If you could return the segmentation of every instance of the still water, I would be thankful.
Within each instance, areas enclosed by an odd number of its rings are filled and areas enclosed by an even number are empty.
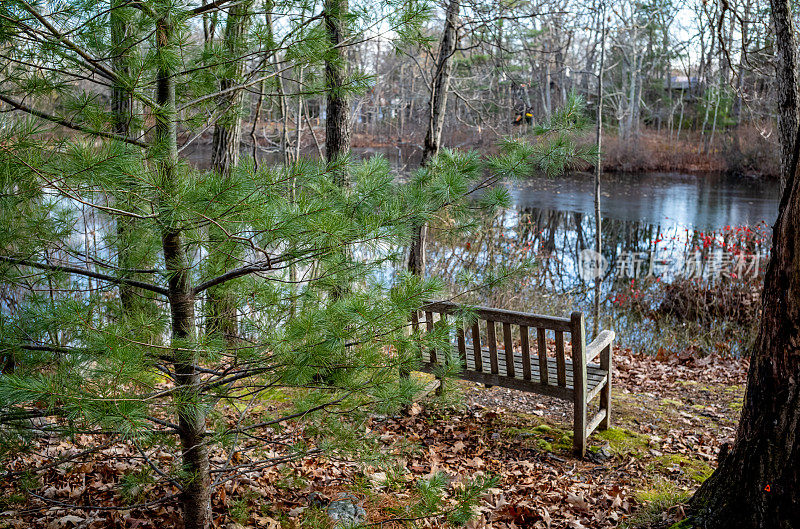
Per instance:
[[[601,199],[602,217],[614,220],[665,226],[676,225],[704,230],[715,230],[726,226],[755,225],[763,221],[771,225],[777,216],[780,191],[778,182],[713,175],[691,175],[676,173],[636,173],[603,175]],[[518,210],[533,209],[555,210],[593,215],[593,180],[591,175],[575,174],[557,178],[534,177],[511,183],[509,187]]]
[[[777,216],[779,189],[777,182],[743,180],[714,175],[658,174],[608,174],[603,180],[601,195],[603,260],[605,265],[604,284],[609,288],[621,279],[640,279],[648,274],[670,279],[680,275],[698,258],[713,268],[701,270],[708,280],[709,272],[719,272],[722,260],[726,266],[734,266],[728,250],[740,250],[741,241],[746,239],[746,252],[765,258],[769,245],[769,228]],[[430,250],[435,272],[444,278],[460,268],[466,268],[478,275],[492,267],[513,265],[525,259],[534,260],[537,266],[532,279],[536,286],[554,292],[584,293],[592,281],[582,276],[580,268],[583,251],[594,247],[593,182],[591,175],[572,174],[554,178],[538,176],[506,183],[514,202],[513,208],[485,221],[474,240],[433,240]],[[578,295],[580,304],[587,301]]]

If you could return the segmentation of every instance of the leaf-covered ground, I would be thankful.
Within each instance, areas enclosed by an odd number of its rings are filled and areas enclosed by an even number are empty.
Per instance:
[[[380,445],[389,452],[404,447],[406,454],[391,468],[366,467],[360,464],[314,458],[264,468],[219,485],[213,497],[215,527],[291,528],[333,526],[325,513],[325,504],[341,497],[353,498],[365,508],[369,521],[383,527],[442,526],[444,517],[405,521],[420,498],[416,480],[442,471],[449,482],[443,508],[466,481],[482,474],[498,475],[499,481],[481,500],[471,528],[600,528],[649,522],[653,527],[680,511],[680,504],[665,514],[649,514],[682,499],[712,472],[721,445],[732,439],[742,401],[747,362],[717,358],[649,358],[619,350],[615,352],[613,428],[590,437],[590,456],[582,462],[571,455],[571,404],[541,396],[459,382],[460,404],[442,403],[430,396],[411,407],[406,413],[392,417],[374,417],[366,427],[380,439]],[[78,435],[72,440],[38,439],[34,454],[6,458],[0,490],[0,527],[29,528],[167,528],[180,526],[176,503],[151,503],[178,492],[172,485],[158,485],[141,469],[147,466],[142,453],[129,443]],[[175,452],[144,452],[163,467],[175,463]],[[246,464],[249,458],[280,455],[245,451],[231,456],[235,463]],[[297,425],[290,425],[280,435],[299,439],[307,434]],[[56,465],[52,463],[65,455],[72,460]]]

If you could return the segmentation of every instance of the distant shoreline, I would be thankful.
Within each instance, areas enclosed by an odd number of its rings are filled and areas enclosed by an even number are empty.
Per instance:
[[[714,135],[691,131],[676,132],[644,130],[633,140],[622,141],[614,132],[603,135],[603,172],[622,173],[678,172],[692,174],[717,174],[764,179],[778,179],[780,174],[779,151],[775,134],[765,138],[756,128],[743,126],[736,129],[717,131]],[[422,150],[421,137],[415,134],[403,135],[354,133],[352,139],[352,149],[382,153],[390,159],[397,157],[408,169],[418,166]],[[460,149],[474,149],[486,154],[496,154],[499,134],[492,133],[476,134],[472,130],[447,130],[442,142],[445,147]],[[324,145],[324,128],[314,126],[314,136],[305,128],[300,151],[303,156],[317,156]],[[203,167],[203,158],[207,155],[210,161],[210,135],[194,139],[196,144],[187,150],[188,158]],[[273,157],[279,159],[274,147],[262,145],[262,156],[266,159]],[[584,145],[594,144],[593,132],[579,140]],[[253,151],[247,137],[242,145],[243,154]],[[590,163],[574,168],[578,171],[594,171]]]

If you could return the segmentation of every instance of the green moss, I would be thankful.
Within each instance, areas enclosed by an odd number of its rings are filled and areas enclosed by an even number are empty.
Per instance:
[[[693,480],[699,483],[704,482],[713,472],[713,468],[704,461],[690,458],[680,454],[669,454],[657,458],[654,463],[648,469],[668,473],[677,466],[688,476]]]
[[[596,435],[601,438],[611,442],[618,441],[625,441],[636,435],[627,430],[619,428],[612,427],[605,430],[598,431]]]
[[[573,446],[573,433],[563,433],[555,444],[554,448],[559,451],[571,451]]]
[[[663,404],[672,405],[676,407],[680,407],[684,405],[683,404],[680,400],[666,398],[661,400],[662,405]]]
[[[507,437],[513,438],[530,436],[532,435],[532,431],[528,429],[521,428],[515,427],[510,427],[503,430],[503,434]]]
[[[572,449],[572,433],[561,429],[557,427],[543,423],[535,426],[526,428],[517,426],[505,428],[502,432],[503,436],[537,449],[550,452],[570,452]]]
[[[617,455],[627,456],[640,457],[644,454],[648,446],[649,438],[646,436],[634,433],[628,430],[620,428],[609,428],[609,429],[595,433],[598,439],[608,441],[611,452]]]
[[[683,503],[689,498],[689,494],[685,491],[678,489],[674,484],[664,481],[659,481],[654,484],[652,488],[638,491],[635,495],[636,500],[643,506],[626,522],[620,526],[624,529],[645,529],[654,526],[659,523],[663,523],[662,514],[676,505]]]

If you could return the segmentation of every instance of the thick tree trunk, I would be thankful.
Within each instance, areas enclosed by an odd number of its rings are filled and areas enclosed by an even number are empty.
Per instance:
[[[800,177],[797,173],[800,138],[796,131],[791,154],[784,151],[784,166],[788,167],[786,182],[777,220],[773,228],[773,244],[771,257],[767,267],[762,298],[762,317],[757,338],[752,351],[745,400],[734,446],[726,453],[721,454],[719,467],[690,500],[698,525],[711,529],[748,528],[787,529],[800,527]],[[794,36],[787,2],[773,2],[772,14],[779,47],[794,47]],[[778,80],[783,102],[792,99],[791,93],[796,89],[796,73],[786,71]],[[784,50],[780,53],[784,58],[795,55],[793,50]]]
[[[349,154],[351,141],[350,102],[347,85],[348,63],[346,18],[348,10],[348,0],[324,0],[324,20],[329,43],[329,50],[325,60],[325,77],[327,97],[326,124],[326,160],[333,165]],[[349,185],[349,179],[346,169],[340,166],[335,169],[334,176],[340,185]]]
[[[172,331],[172,342],[175,347],[172,353],[177,389],[175,399],[178,417],[179,435],[182,450],[183,490],[181,499],[185,529],[208,529],[211,520],[210,497],[210,471],[207,447],[205,443],[205,413],[197,388],[199,377],[195,369],[196,361],[192,352],[192,344],[195,339],[195,297],[191,284],[190,270],[180,228],[170,214],[161,218],[162,246],[169,279],[168,284]],[[179,187],[176,168],[178,161],[174,74],[168,65],[172,62],[162,58],[157,76],[156,97],[158,108],[155,130],[156,166],[164,186],[163,193],[174,193]],[[172,44],[172,23],[167,12],[156,21],[157,53],[165,53]]]
[[[781,203],[779,216],[774,226],[772,255],[767,269],[762,300],[762,318],[757,339],[752,352],[745,400],[734,446],[726,455],[721,455],[719,467],[697,492],[690,502],[701,526],[710,529],[756,528],[773,529],[787,529],[800,527],[800,178],[795,170],[787,182]]]
[[[421,163],[424,168],[438,153],[440,147],[450,82],[452,74],[452,58],[455,52],[458,41],[457,27],[460,8],[460,0],[449,0],[439,51],[433,73],[429,103],[428,122]],[[427,229],[426,225],[414,226],[408,261],[408,270],[415,275],[422,276],[425,270],[425,252]]]
[[[778,100],[778,119],[779,137],[782,154],[782,185],[786,185],[786,179],[793,154],[794,141],[800,120],[800,115],[798,87],[798,78],[800,74],[798,70],[798,42],[792,15],[792,2],[788,0],[770,0],[773,27],[775,32],[775,43],[778,58],[776,65]]]

